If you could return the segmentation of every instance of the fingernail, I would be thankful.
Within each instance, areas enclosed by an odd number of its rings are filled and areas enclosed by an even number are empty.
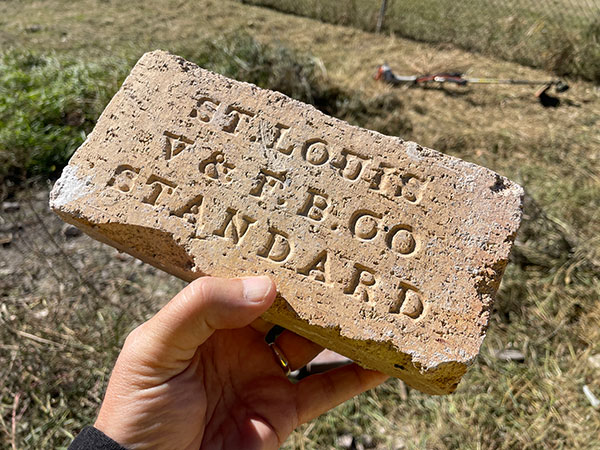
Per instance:
[[[243,288],[243,292],[245,300],[251,302],[261,302],[265,297],[269,291],[271,287],[271,281],[269,277],[265,276],[258,277],[250,277],[242,279]]]

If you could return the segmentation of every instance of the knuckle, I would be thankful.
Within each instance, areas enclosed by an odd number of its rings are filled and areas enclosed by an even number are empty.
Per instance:
[[[136,344],[144,333],[143,328],[144,324],[138,326],[129,333],[125,339],[123,346],[123,349],[132,349],[136,347]]]
[[[202,277],[193,281],[190,285],[189,296],[200,299],[204,301],[210,298],[210,294],[212,281],[212,277]],[[186,300],[190,300],[187,297]]]

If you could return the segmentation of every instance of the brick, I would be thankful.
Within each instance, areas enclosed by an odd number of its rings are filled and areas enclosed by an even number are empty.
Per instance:
[[[143,56],[108,106],[84,144],[77,150],[51,193],[51,206],[56,213],[92,236],[187,281],[204,275],[225,276],[268,274],[276,280],[280,295],[264,317],[364,365],[403,379],[408,385],[430,394],[451,393],[478,353],[488,325],[490,311],[521,217],[522,187],[487,169],[399,139],[349,125],[283,95],[214,74],[169,53],[157,51]]]

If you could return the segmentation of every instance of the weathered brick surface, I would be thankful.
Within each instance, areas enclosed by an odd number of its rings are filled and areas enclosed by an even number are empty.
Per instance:
[[[351,126],[283,95],[219,76],[162,51],[145,54],[104,112],[92,134],[73,157],[51,194],[51,206],[60,216],[95,237],[188,281],[204,274],[223,276],[269,274],[276,280],[280,296],[264,317],[349,357],[363,365],[401,378],[414,388],[436,394],[452,392],[469,363],[476,357],[485,334],[492,303],[520,220],[522,188],[491,171],[412,143]]]

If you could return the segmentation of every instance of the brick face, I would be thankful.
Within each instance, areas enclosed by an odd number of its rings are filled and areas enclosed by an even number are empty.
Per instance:
[[[279,297],[264,317],[367,366],[404,379],[410,386],[432,394],[451,393],[478,352],[485,334],[492,302],[521,218],[522,188],[489,170],[400,139],[352,126],[280,94],[213,74],[168,53],[156,51],[143,56],[102,115],[92,133],[75,154],[51,193],[51,208],[65,220],[76,225],[94,237],[188,281],[202,275],[233,276],[268,274],[278,283]]]

